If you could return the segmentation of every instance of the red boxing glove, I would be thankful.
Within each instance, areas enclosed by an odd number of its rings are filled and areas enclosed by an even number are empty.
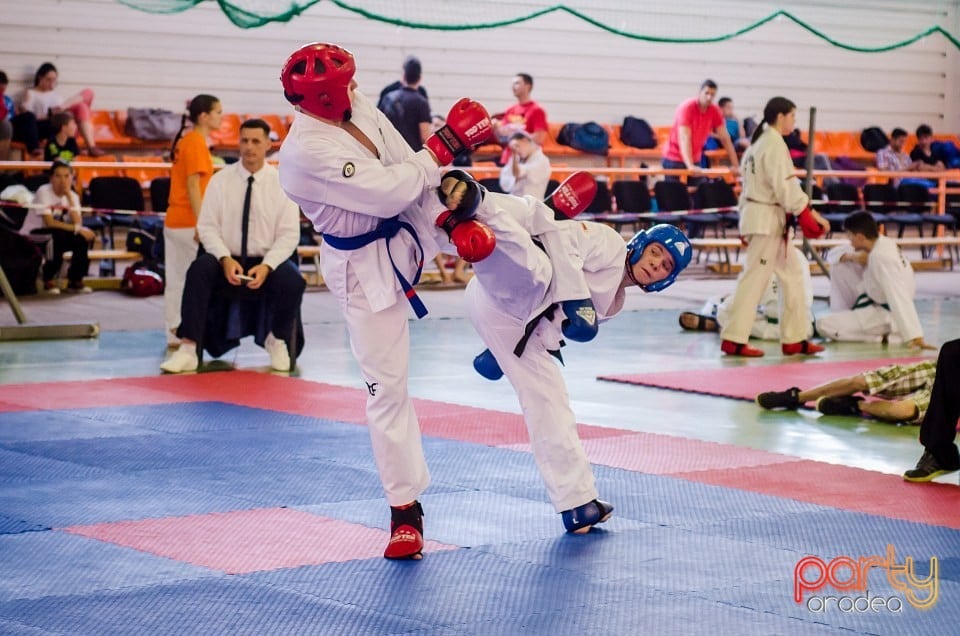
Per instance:
[[[445,230],[451,242],[456,246],[458,255],[466,261],[472,263],[483,260],[491,254],[496,245],[496,238],[492,231],[484,224],[472,219],[464,220],[458,222],[449,210],[437,217],[436,225]]]
[[[573,218],[586,209],[594,198],[597,191],[596,181],[592,174],[586,171],[579,171],[572,174],[560,184],[554,192],[544,201],[556,214],[558,218]]]
[[[825,234],[826,230],[818,221],[809,205],[798,215],[798,224],[805,237],[809,239],[815,239],[819,238]]]
[[[472,149],[489,139],[493,131],[492,124],[486,109],[479,103],[467,98],[462,98],[452,107],[447,116],[446,124],[427,139],[424,146],[433,152],[441,166],[448,165],[453,161],[455,155],[467,149]]]

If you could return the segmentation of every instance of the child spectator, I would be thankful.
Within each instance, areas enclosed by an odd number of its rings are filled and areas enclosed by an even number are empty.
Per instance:
[[[77,122],[72,113],[68,111],[61,111],[51,116],[50,120],[51,136],[44,147],[44,160],[50,162],[59,161],[70,164],[80,153],[79,148],[75,137],[78,130]]]

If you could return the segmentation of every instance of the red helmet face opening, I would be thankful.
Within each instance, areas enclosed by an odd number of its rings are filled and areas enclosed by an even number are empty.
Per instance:
[[[351,108],[349,90],[355,71],[355,60],[351,53],[336,45],[320,43],[314,43],[305,46],[292,54],[287,60],[281,72],[281,79],[285,98],[292,104],[313,115],[336,121],[349,120]]]

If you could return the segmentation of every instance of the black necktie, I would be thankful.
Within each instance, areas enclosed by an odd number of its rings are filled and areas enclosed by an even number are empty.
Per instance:
[[[252,187],[254,180],[253,174],[247,178],[247,186],[244,199],[242,218],[242,225],[241,248],[240,260],[244,275],[247,271],[247,254],[250,210]]]

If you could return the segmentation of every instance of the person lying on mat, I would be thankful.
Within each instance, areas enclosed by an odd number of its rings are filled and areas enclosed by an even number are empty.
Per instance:
[[[960,470],[960,454],[956,445],[957,425],[960,418],[960,396],[957,391],[957,386],[960,381],[960,339],[945,343],[941,349],[936,362],[936,372],[926,409],[920,425],[919,441],[924,447],[924,452],[914,469],[906,471],[903,476],[905,480],[913,482],[928,482],[939,476]]]
[[[707,331],[716,332],[729,322],[733,293],[708,299],[699,313],[683,312],[679,315],[679,324],[686,331]],[[751,338],[763,340],[780,340],[778,281],[777,277],[773,276],[760,300],[750,334]],[[803,268],[803,283],[806,311],[810,318],[806,339],[813,336],[813,318],[812,314],[813,290],[809,268]]]
[[[468,316],[487,348],[474,359],[474,367],[483,377],[495,381],[505,374],[519,397],[535,460],[550,498],[568,533],[582,534],[609,518],[614,506],[600,500],[590,463],[582,447],[564,380],[556,361],[565,340],[584,343],[597,336],[599,323],[618,314],[623,308],[626,288],[635,285],[648,292],[666,289],[691,260],[691,247],[686,235],[670,225],[658,225],[639,233],[627,244],[617,231],[601,223],[565,219],[574,217],[591,203],[597,186],[589,172],[571,174],[544,202],[533,197],[488,193],[466,173],[451,170],[441,181],[441,199],[448,208],[478,206],[497,243],[491,255],[474,265],[474,277],[466,286],[465,299]]]
[[[924,360],[913,364],[892,364],[851,376],[833,380],[821,385],[805,390],[795,387],[786,390],[760,393],[756,398],[756,403],[767,410],[784,409],[794,410],[814,401],[816,410],[827,415],[870,416],[883,421],[919,424],[928,410],[937,369],[936,360]],[[866,396],[883,398],[879,400],[867,400]]]

